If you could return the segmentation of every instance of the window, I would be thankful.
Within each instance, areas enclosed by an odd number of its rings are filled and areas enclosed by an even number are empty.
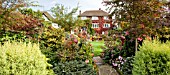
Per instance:
[[[104,15],[104,20],[109,20],[109,17],[105,16]]]
[[[59,25],[55,23],[52,23],[52,26],[55,28],[59,28]]]
[[[110,26],[110,24],[108,23],[104,23],[104,27],[103,25],[104,28],[109,28]]]
[[[92,17],[92,20],[98,20],[98,17]]]
[[[92,28],[99,28],[99,23],[92,23]]]
[[[81,17],[81,20],[86,20],[88,18],[86,17]]]

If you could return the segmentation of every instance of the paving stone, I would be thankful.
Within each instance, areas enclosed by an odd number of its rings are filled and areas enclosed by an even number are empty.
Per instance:
[[[99,67],[99,75],[117,75],[119,74],[115,71],[117,70],[114,70],[111,66],[107,65],[103,65]]]
[[[99,75],[119,75],[114,68],[113,68],[109,65],[104,64],[103,60],[98,56],[97,57],[93,57],[94,64],[95,63],[98,67],[99,71]]]
[[[93,57],[93,62],[94,60],[95,64],[99,66],[104,64],[103,60],[98,56],[97,57]]]

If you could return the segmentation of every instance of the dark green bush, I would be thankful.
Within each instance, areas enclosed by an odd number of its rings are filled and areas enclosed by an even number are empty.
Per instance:
[[[96,71],[94,69],[93,71],[93,66],[85,63],[86,62],[80,61],[75,60],[73,61],[66,62],[62,63],[59,63],[55,64],[54,70],[55,74],[60,75],[96,75]]]
[[[126,39],[125,39],[122,50],[120,51],[122,52],[120,52],[123,57],[130,57],[135,55],[135,39],[131,36],[125,36]]]
[[[134,58],[133,67],[133,72],[132,70],[133,75],[170,75],[170,43],[161,43],[158,41],[144,41],[143,45],[138,49],[141,50],[137,52]]]
[[[30,43],[29,41],[29,43],[19,42],[6,42],[2,45],[0,45],[0,75],[50,75],[54,74],[52,73],[53,71],[46,68],[50,68],[51,65],[47,63],[47,59],[41,52],[39,48],[39,45]]]
[[[118,61],[119,56],[122,56],[120,54],[121,48],[122,50],[121,41],[118,37],[118,35],[112,35],[114,36],[110,36],[105,39],[108,39],[107,41],[105,40],[105,46],[107,47],[103,48],[103,53],[102,58],[104,59],[105,63],[107,63],[111,65],[116,62]]]
[[[126,60],[122,66],[121,65],[122,74],[125,75],[132,75],[133,64],[132,66],[133,62],[133,57],[128,57],[124,60]]]

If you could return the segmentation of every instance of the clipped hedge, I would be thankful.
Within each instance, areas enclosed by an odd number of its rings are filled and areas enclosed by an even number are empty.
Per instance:
[[[39,49],[39,46],[37,44],[33,44],[29,42],[30,43],[18,42],[6,42],[2,45],[0,45],[0,75],[51,75],[53,74],[52,70],[46,69],[50,67],[50,64],[47,63],[47,58],[43,55]]]
[[[170,75],[170,45],[169,41],[168,43],[161,43],[158,41],[146,41],[148,40],[144,41],[144,44],[138,49],[141,50],[137,52],[134,58],[133,66],[133,70],[132,71],[133,75]]]

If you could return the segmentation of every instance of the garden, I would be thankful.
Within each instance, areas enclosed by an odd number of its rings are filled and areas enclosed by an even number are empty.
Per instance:
[[[78,7],[73,8],[69,13],[67,8],[62,5],[57,4],[53,7],[50,10],[55,17],[56,18],[46,22],[43,18],[43,13],[40,11],[36,11],[26,7],[33,6],[38,6],[32,2],[24,0],[2,0],[0,3],[0,56],[0,75],[99,75],[99,67],[92,58],[96,57],[100,57],[104,62],[104,64],[108,65],[116,71],[118,75],[170,75],[170,15],[166,8],[170,8],[170,3],[166,1],[146,0],[136,0],[138,1],[130,0],[114,0],[107,2],[103,1],[103,4],[109,8],[108,11],[112,12],[110,16],[115,16],[115,19],[119,26],[118,28],[109,29],[108,34],[101,34],[100,38],[103,40],[94,39],[96,40],[89,39],[95,37],[96,37],[94,31],[91,27],[91,20],[82,20],[78,18],[73,17],[73,14],[77,12]],[[81,28],[85,26],[85,24],[89,24],[87,27],[87,32],[80,32]],[[52,26],[52,22],[59,24],[61,27],[56,29]],[[74,29],[75,33],[71,34],[71,29]]]

